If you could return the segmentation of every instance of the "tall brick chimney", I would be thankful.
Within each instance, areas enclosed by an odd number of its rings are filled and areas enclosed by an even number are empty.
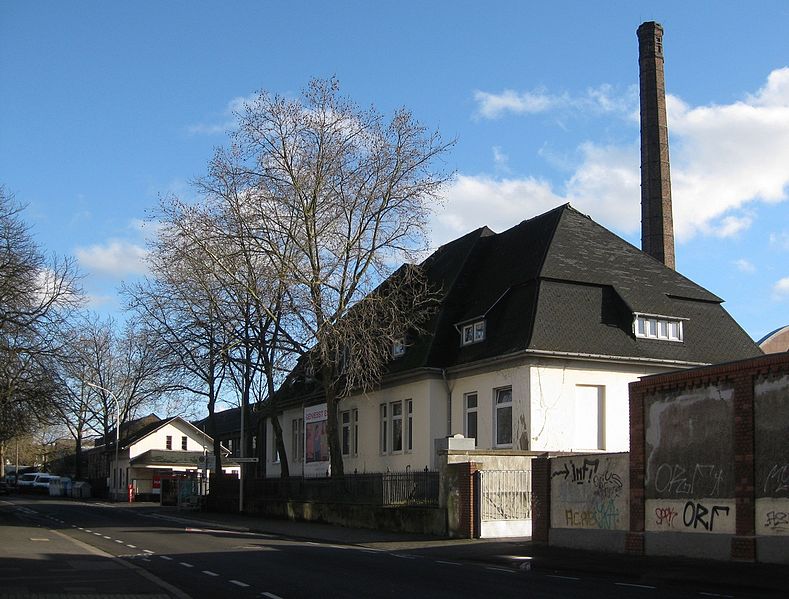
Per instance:
[[[663,27],[655,22],[645,22],[637,28],[639,44],[640,111],[641,135],[641,201],[642,223],[642,250],[675,270],[675,258],[669,158],[668,132],[666,110],[663,46]]]

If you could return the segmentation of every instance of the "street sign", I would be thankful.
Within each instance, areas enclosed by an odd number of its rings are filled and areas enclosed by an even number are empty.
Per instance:
[[[228,458],[232,461],[234,461],[238,463],[256,463],[260,460],[259,459],[258,457],[238,457],[234,458]]]

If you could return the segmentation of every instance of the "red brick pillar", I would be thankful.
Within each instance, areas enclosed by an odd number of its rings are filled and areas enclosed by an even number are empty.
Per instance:
[[[636,388],[634,383],[630,383],[629,392],[630,430],[629,472],[630,480],[630,526],[625,542],[625,551],[629,553],[644,554],[645,495],[645,428],[644,397],[642,392]]]
[[[475,525],[475,500],[476,494],[475,481],[476,479],[475,474],[479,469],[479,464],[472,462],[449,464],[447,466],[449,471],[450,477],[455,479],[457,485],[458,493],[459,528],[456,535],[461,538],[475,538],[479,533]]]
[[[756,560],[755,513],[755,434],[753,374],[746,371],[737,374],[733,382],[734,390],[734,459],[736,522],[736,532],[731,544],[731,555],[733,559],[752,561]]]
[[[549,544],[550,519],[550,500],[551,492],[550,459],[546,457],[537,457],[532,459],[532,492],[531,496],[532,508],[532,541],[536,543]]]

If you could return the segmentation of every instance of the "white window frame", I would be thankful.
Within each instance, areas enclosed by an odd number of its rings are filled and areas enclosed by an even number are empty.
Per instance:
[[[393,358],[397,358],[401,357],[405,354],[406,350],[405,339],[403,338],[399,338],[393,342],[392,350],[392,354]]]
[[[381,403],[379,409],[379,417],[380,421],[379,428],[380,437],[379,444],[379,452],[384,455],[388,453],[389,445],[387,442],[388,436],[388,403]]]
[[[349,456],[353,455],[354,439],[353,412],[356,410],[346,410],[339,412],[341,437],[340,436],[341,448],[341,452],[343,456]]]
[[[165,446],[166,450],[172,450],[173,444],[172,446],[172,442],[173,438],[172,435],[166,435],[165,442]]]
[[[404,426],[405,422],[404,418],[403,401],[390,402],[390,445],[392,454],[399,454],[403,452],[404,446]],[[394,434],[397,428],[399,428],[399,435]]]
[[[511,386],[494,389],[493,398],[493,439],[495,447],[511,447],[513,443],[513,405],[512,388]],[[500,442],[498,434],[500,413],[509,409],[510,427],[510,439],[506,442]],[[500,393],[509,392],[509,401],[505,402],[499,402]]]
[[[479,404],[479,394],[476,391],[472,392],[464,393],[464,435],[468,438],[474,437],[475,441],[475,446],[479,431],[479,418],[478,414]],[[469,426],[469,417],[473,415],[474,419],[474,427],[473,436]],[[473,397],[474,406],[470,406],[470,401]]]
[[[406,453],[412,450],[413,441],[410,437],[413,430],[413,405],[411,399],[383,403],[379,405],[380,425],[380,455],[392,455]],[[396,432],[399,427],[399,440]],[[399,414],[395,413],[399,410]]]
[[[405,445],[404,450],[406,453],[413,451],[413,400],[408,398],[405,402],[405,409],[404,407],[406,421],[405,432]]]
[[[484,341],[486,337],[486,321],[483,319],[465,324],[460,328],[461,338],[461,346],[465,346]]]
[[[352,452],[354,456],[358,456],[359,450],[359,422],[358,409],[354,408],[352,411],[353,440],[353,447]]]
[[[639,313],[635,313],[633,323],[633,334],[638,338],[675,342],[680,343],[684,341],[684,321],[688,319],[653,314]]]

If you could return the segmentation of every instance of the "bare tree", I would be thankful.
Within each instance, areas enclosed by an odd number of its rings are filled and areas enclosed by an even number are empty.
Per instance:
[[[210,200],[231,206],[241,226],[231,230],[246,245],[257,266],[281,281],[287,317],[276,325],[300,355],[308,357],[322,385],[328,409],[328,431],[332,476],[344,474],[337,423],[338,403],[345,395],[377,386],[393,342],[426,318],[428,289],[419,267],[408,267],[387,280],[395,266],[418,255],[426,246],[425,231],[430,202],[435,202],[446,176],[433,166],[450,145],[417,123],[409,112],[401,108],[388,120],[372,109],[363,110],[340,95],[337,80],[313,80],[299,99],[291,99],[262,92],[238,113],[238,126],[229,149],[218,150],[200,187]],[[222,256],[209,251],[217,271],[244,284]]]
[[[6,441],[32,428],[38,421],[47,419],[55,394],[51,373],[53,363],[58,357],[63,337],[61,332],[81,300],[76,267],[73,261],[46,256],[36,243],[21,216],[22,207],[0,186],[0,473],[3,465],[2,452]]]
[[[149,262],[158,286],[168,290],[157,295],[178,295],[178,304],[187,305],[197,297],[210,298],[210,307],[206,304],[201,313],[215,335],[221,335],[221,343],[213,347],[221,354],[223,366],[227,366],[236,390],[240,406],[248,423],[251,404],[268,405],[278,382],[284,375],[283,358],[292,353],[292,345],[283,332],[283,284],[276,275],[264,269],[269,263],[259,261],[250,252],[250,244],[244,240],[246,223],[238,219],[238,203],[208,201],[199,206],[188,205],[173,198],[165,198],[161,206],[159,236],[152,245]],[[280,458],[282,476],[289,476],[287,456],[276,412],[269,410],[266,414],[272,422]],[[207,329],[193,321],[191,332],[185,331],[177,336],[180,342],[195,335],[208,341]],[[209,421],[213,421],[214,407],[217,395],[208,394]],[[147,311],[156,302],[149,299],[137,303]],[[250,437],[244,430],[242,442],[247,450],[251,449]],[[168,318],[163,309],[159,321]],[[232,196],[224,195],[222,200],[227,200]]]
[[[227,328],[220,317],[221,289],[213,278],[197,248],[186,245],[177,225],[177,218],[186,216],[170,213],[171,220],[164,219],[157,239],[152,242],[148,262],[153,277],[124,289],[130,307],[156,336],[167,349],[178,388],[194,396],[206,399],[210,422],[215,432],[216,402],[220,399],[228,365],[226,357],[228,342]],[[220,472],[222,458],[221,441],[215,433],[213,452]]]

